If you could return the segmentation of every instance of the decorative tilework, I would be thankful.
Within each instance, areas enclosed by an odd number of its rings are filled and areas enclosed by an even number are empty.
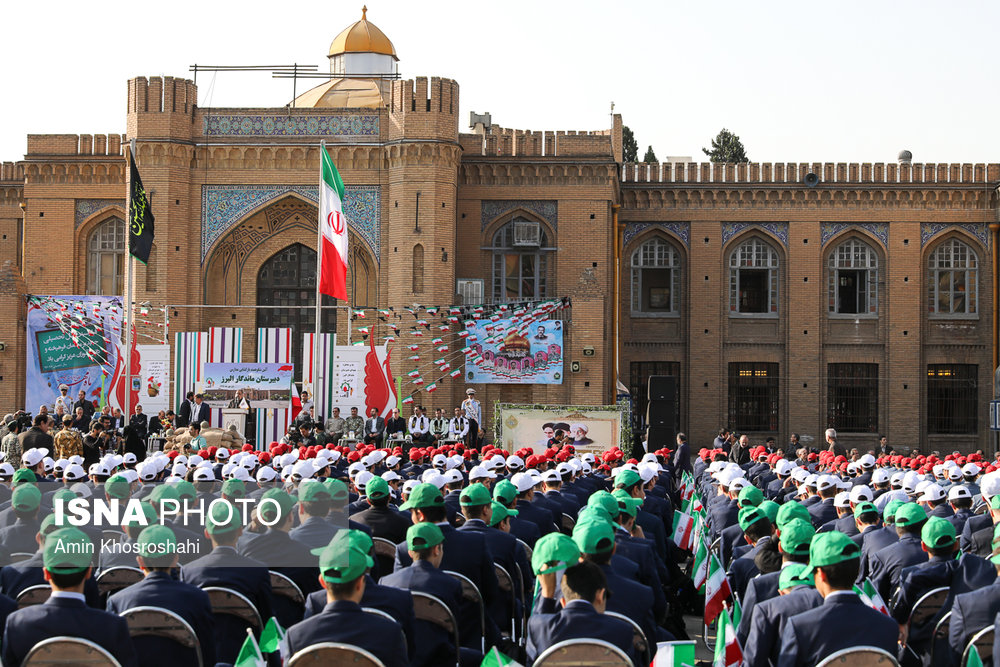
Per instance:
[[[865,230],[880,240],[884,246],[888,246],[888,223],[821,223],[821,244],[825,244],[833,237],[848,229],[855,228]]]
[[[989,236],[988,223],[975,223],[959,224],[937,223],[923,223],[921,226],[921,247],[926,246],[932,238],[949,229],[955,227],[960,228],[977,238],[986,248],[990,248],[990,240]]]
[[[553,200],[483,200],[481,204],[481,227],[484,231],[486,226],[495,219],[515,209],[520,208],[533,212],[550,224],[553,229],[557,229],[558,202]]]
[[[623,247],[628,245],[628,243],[640,233],[651,227],[670,231],[681,239],[686,247],[689,247],[690,223],[684,222],[650,223],[641,223],[631,222],[626,224],[623,234]]]
[[[77,227],[85,220],[96,212],[110,206],[118,206],[124,211],[126,202],[122,199],[77,199],[75,202],[75,211],[74,220]]]
[[[290,193],[298,194],[308,201],[318,204],[318,187],[298,185],[204,185],[202,201],[202,230],[201,257],[203,262],[213,244],[252,212]],[[376,186],[346,186],[344,209],[352,229],[368,243],[377,261],[380,261],[380,220],[381,206],[380,189]]]
[[[788,222],[760,223],[744,223],[722,223],[722,239],[723,245],[735,236],[749,228],[756,228],[763,229],[781,240],[783,244],[787,247],[788,243]]]
[[[203,120],[203,135],[208,136],[361,136],[367,137],[379,135],[379,116],[374,114],[294,115],[279,114],[265,115],[219,114],[221,115],[206,115]]]

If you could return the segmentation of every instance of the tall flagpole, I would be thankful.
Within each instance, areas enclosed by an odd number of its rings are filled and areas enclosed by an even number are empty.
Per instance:
[[[131,363],[132,329],[133,261],[130,244],[126,252],[126,280],[124,307],[125,347],[125,399],[123,410],[124,423],[127,424],[131,413]],[[132,184],[130,175],[129,182],[129,191],[127,199],[126,222],[126,233],[129,233],[132,212],[131,207],[131,194]],[[132,164],[136,161],[135,149],[137,140],[133,137],[130,142],[129,151]]]
[[[322,270],[322,264],[323,240],[322,236],[323,222],[320,218],[322,214],[322,204],[318,210],[317,229],[317,247],[315,328],[313,346],[313,360],[312,375],[313,379],[312,390],[312,398],[315,416],[319,416],[318,391],[320,384],[320,360],[321,314],[321,302],[322,296],[320,289]],[[322,199],[324,183],[323,179],[322,152],[326,152],[325,140],[321,140],[320,147],[321,151],[320,160],[319,194]],[[336,342],[336,335],[334,331],[334,349]]]

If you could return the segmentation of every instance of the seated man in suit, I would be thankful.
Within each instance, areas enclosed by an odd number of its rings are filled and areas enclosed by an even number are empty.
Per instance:
[[[407,531],[406,542],[412,564],[382,578],[381,585],[430,594],[444,602],[458,621],[464,612],[472,614],[473,610],[463,609],[462,589],[459,581],[439,570],[444,553],[444,535],[437,525],[430,523],[420,523],[411,526]],[[412,667],[431,667],[453,661],[457,650],[451,636],[437,625],[426,621],[417,621],[416,653],[411,660]],[[462,664],[479,665],[483,659],[480,652],[467,648],[462,650]]]
[[[528,624],[527,655],[529,662],[533,662],[546,650],[559,642],[571,639],[598,639],[608,642],[622,650],[632,661],[635,667],[640,667],[643,659],[635,654],[632,638],[633,632],[631,626],[624,622],[604,615],[606,607],[607,585],[604,573],[598,565],[590,562],[581,562],[566,568],[561,581],[561,611],[556,604],[556,574],[554,570],[544,571],[538,575],[541,588],[539,603]],[[533,562],[546,563],[551,562],[546,555],[547,547],[555,541],[547,538],[539,542],[538,558],[533,558]],[[569,538],[557,533],[556,538]]]
[[[180,580],[200,588],[219,587],[231,589],[245,596],[256,608],[262,619],[270,618],[272,614],[270,577],[267,568],[257,561],[241,556],[235,547],[243,529],[239,507],[222,502],[212,504],[206,523],[206,533],[214,546],[211,552],[182,567]],[[246,637],[246,624],[236,616],[221,614],[216,616],[216,660],[220,662],[234,662]]]
[[[138,662],[125,620],[103,611],[88,608],[83,593],[84,583],[90,576],[94,554],[94,545],[84,532],[76,528],[68,527],[55,530],[46,537],[43,555],[43,576],[53,589],[51,595],[45,604],[32,606],[11,613],[7,620],[2,642],[2,655],[3,665],[20,666],[33,646],[46,639],[58,636],[76,637],[94,642],[112,654],[123,667],[136,667]]]
[[[370,652],[387,667],[405,667],[409,664],[401,627],[398,623],[364,612],[360,604],[366,585],[365,573],[374,563],[371,557],[353,543],[347,531],[342,531],[319,555],[320,580],[326,592],[327,604],[321,612],[289,628],[285,637],[290,655],[315,644],[325,642],[336,642],[349,644]]]
[[[890,618],[864,604],[853,589],[860,565],[860,549],[850,538],[837,530],[815,535],[810,546],[810,567],[814,571],[816,590],[824,597],[823,605],[788,618],[780,640],[781,647],[777,663],[778,667],[812,667],[839,650],[856,646],[875,646],[895,655],[899,630],[898,625]]]
[[[989,559],[997,569],[998,577],[991,585],[956,596],[952,605],[952,615],[949,627],[949,641],[953,654],[952,664],[958,664],[969,640],[978,632],[992,623],[1000,610],[1000,526],[994,531],[993,546],[993,555]],[[1000,509],[1000,496],[992,496],[991,505],[995,502]]]
[[[369,416],[364,425],[364,444],[373,444],[377,447],[381,447],[385,429],[385,422],[384,418],[380,417],[376,408],[370,408]]]
[[[146,576],[143,580],[111,595],[107,602],[107,610],[118,615],[134,607],[147,606],[159,607],[176,613],[188,623],[195,632],[199,641],[203,665],[215,665],[214,621],[208,595],[199,588],[175,580],[170,574],[178,563],[177,542],[174,532],[166,526],[151,523],[140,533],[136,542],[140,553],[135,559]],[[193,652],[168,639],[153,636],[142,639],[145,650],[142,661],[143,665],[170,667],[191,660]]]

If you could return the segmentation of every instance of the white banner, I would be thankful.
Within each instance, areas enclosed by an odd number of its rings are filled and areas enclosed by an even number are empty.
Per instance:
[[[141,362],[140,388],[138,401],[147,415],[154,416],[160,411],[169,409],[169,398],[170,346],[166,344],[148,345],[141,344],[136,346]]]

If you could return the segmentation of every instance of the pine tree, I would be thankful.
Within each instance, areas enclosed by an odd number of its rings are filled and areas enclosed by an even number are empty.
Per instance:
[[[647,150],[643,158],[643,163],[654,163],[658,162],[657,158],[653,149],[652,146],[648,146]]]
[[[739,137],[724,127],[715,138],[711,141],[712,149],[703,148],[702,150],[709,157],[711,162],[720,163],[744,163],[749,162],[745,149]]]

